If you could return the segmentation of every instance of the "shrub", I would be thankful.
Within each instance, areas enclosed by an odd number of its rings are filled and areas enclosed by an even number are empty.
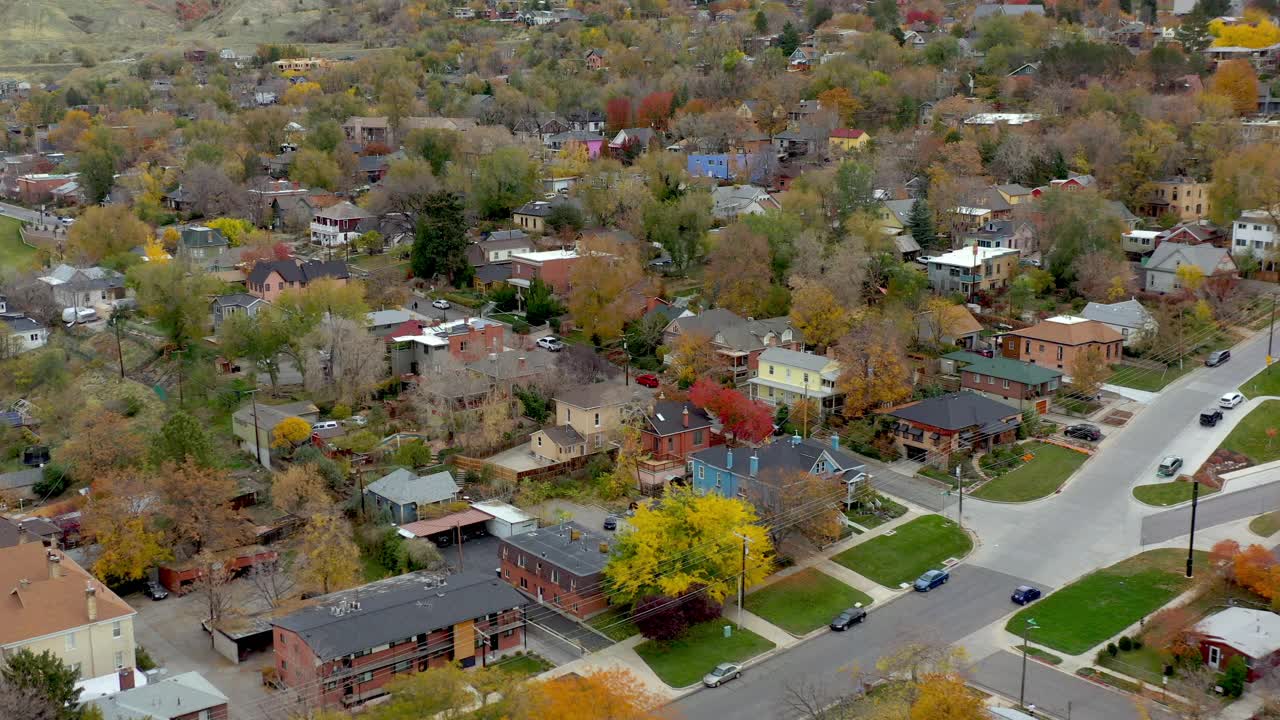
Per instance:
[[[1143,642],[1137,638],[1132,638],[1132,648],[1134,651],[1141,650],[1143,646]]]
[[[335,404],[330,412],[330,417],[335,420],[344,420],[350,418],[352,414],[351,408],[349,406],[342,404]]]
[[[688,622],[681,605],[676,603],[673,598],[665,596],[653,596],[641,600],[635,607],[633,613],[637,627],[645,638],[661,641],[675,640],[688,629]]]
[[[1107,643],[1106,650],[1109,655],[1114,658],[1118,653],[1118,648],[1115,643]]]
[[[689,594],[697,593],[681,604],[687,622],[691,625],[698,624],[719,618],[722,614],[723,606],[710,598],[705,592],[701,592],[703,586],[690,587]]]
[[[1120,651],[1128,652],[1133,650],[1133,644],[1131,638],[1127,636],[1120,636],[1118,647]]]
[[[393,458],[396,464],[412,467],[418,467],[430,464],[432,459],[432,454],[430,448],[420,441],[416,440],[405,444],[395,451]]]
[[[1247,667],[1242,656],[1237,655],[1232,657],[1228,663],[1225,672],[1220,676],[1219,683],[1223,689],[1224,694],[1230,697],[1240,697],[1243,691],[1247,677]]]
[[[412,571],[416,570],[440,568],[444,563],[443,558],[437,547],[430,541],[423,538],[404,539],[403,544],[408,562],[408,569]]]
[[[157,667],[156,663],[143,646],[137,644],[135,651],[136,664],[138,669],[144,671],[152,670]]]
[[[43,498],[50,498],[62,494],[71,483],[63,466],[50,463],[43,468],[41,480],[33,484],[32,489],[35,494]]]

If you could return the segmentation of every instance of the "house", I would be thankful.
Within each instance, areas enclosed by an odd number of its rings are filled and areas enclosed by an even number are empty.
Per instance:
[[[0,358],[7,358],[45,346],[48,340],[49,328],[39,321],[19,313],[0,313],[0,332],[3,336],[4,340],[0,348]]]
[[[1122,250],[1128,254],[1141,256],[1150,254],[1158,243],[1158,239],[1163,233],[1162,231],[1144,230],[1128,230],[1122,234]]]
[[[1275,264],[1270,258],[1277,243],[1277,223],[1272,214],[1265,210],[1251,210],[1243,212],[1232,224],[1231,237],[1231,246],[1234,254],[1251,254],[1261,261],[1265,270],[1273,270]]]
[[[1155,247],[1164,242],[1172,241],[1193,245],[1206,243],[1221,247],[1227,248],[1231,246],[1231,239],[1223,229],[1208,220],[1198,220],[1187,222],[1179,223],[1159,233],[1155,240]]]
[[[605,128],[606,118],[603,112],[598,110],[588,110],[580,109],[569,111],[565,116],[570,130],[574,131],[595,133],[602,132]]]
[[[1062,371],[1009,359],[1002,356],[987,357],[970,352],[958,351],[943,356],[943,370],[959,376],[961,388],[991,399],[999,400],[1020,410],[1032,407],[1039,415],[1048,412],[1050,399],[1061,386]]]
[[[1015,127],[1034,124],[1040,120],[1040,115],[1033,113],[979,113],[965,119],[964,124],[970,126]]]
[[[305,58],[289,58],[276,61],[272,64],[278,72],[285,73],[294,73],[307,72],[328,67],[332,62],[326,58],[312,57]]]
[[[628,152],[631,147],[638,154],[643,154],[655,145],[660,147],[661,139],[652,128],[642,127],[644,128],[623,128],[609,142],[609,148],[613,153]]]
[[[938,294],[958,293],[969,299],[979,291],[992,291],[1008,286],[1019,261],[1020,251],[1012,248],[983,248],[975,245],[928,258],[928,276],[931,287]]]
[[[529,236],[521,230],[505,230],[491,233],[484,239],[469,245],[466,250],[467,258],[473,267],[480,267],[495,263],[510,263],[512,254],[533,252],[535,247]]]
[[[71,182],[75,181],[78,177],[77,173],[63,174],[41,173],[34,173],[19,176],[16,181],[17,192],[20,200],[27,205],[37,205],[54,200],[54,191]]]
[[[513,223],[526,232],[542,233],[549,229],[546,223],[547,219],[556,207],[572,201],[565,198],[557,198],[550,201],[539,200],[527,202],[513,212]]]
[[[788,71],[806,71],[820,63],[821,53],[814,47],[801,45],[797,47],[788,58]],[[801,101],[804,102],[817,102],[815,101]]]
[[[1073,370],[1076,359],[1086,352],[1096,350],[1107,365],[1119,362],[1122,354],[1123,335],[1101,322],[1078,317],[1054,316],[1030,327],[1011,331],[1002,337],[1001,352],[1003,357],[1061,370],[1070,375]]]
[[[845,154],[863,149],[872,137],[864,130],[844,128],[836,128],[831,131],[828,141],[828,150],[831,155]]]
[[[905,199],[901,200],[881,200],[877,212],[880,225],[887,234],[899,234],[905,231],[909,225],[911,212],[914,207],[915,199]]]
[[[135,668],[134,610],[112,591],[82,568],[65,553],[37,542],[28,542],[0,549],[0,587],[6,588],[0,606],[0,657],[6,657],[26,648],[37,655],[47,650],[86,679],[117,675],[118,670]]]
[[[1157,329],[1157,324],[1150,312],[1137,299],[1108,304],[1107,303],[1089,302],[1080,314],[1084,318],[1102,323],[1121,334],[1124,347],[1130,347],[1152,336]]]
[[[31,517],[20,519],[16,519],[0,516],[0,548],[6,548],[28,543],[36,544],[51,548],[59,547],[62,531],[60,527],[47,519],[39,517]],[[0,489],[10,489],[4,485],[0,485]]]
[[[343,201],[321,209],[314,214],[310,226],[311,243],[326,247],[346,245],[352,242],[367,229],[373,229],[367,221],[373,220],[375,216],[347,201]]]
[[[1223,671],[1234,656],[1243,656],[1248,671],[1247,680],[1252,683],[1280,664],[1280,616],[1268,610],[1240,607],[1229,607],[1206,618],[1194,626],[1193,635],[1199,647],[1202,659],[1208,668],[1214,671]]]
[[[534,516],[509,503],[493,500],[470,503],[471,507],[491,516],[490,520],[486,521],[486,529],[491,536],[498,538],[503,538],[532,531],[538,529],[538,519]]]
[[[273,303],[286,289],[302,288],[317,280],[324,279],[332,279],[344,285],[348,282],[350,274],[347,264],[342,260],[326,261],[314,260],[300,263],[295,260],[278,260],[270,261],[258,260],[246,278],[246,285],[250,294]]]
[[[486,387],[486,392],[494,390],[509,395],[514,387],[525,387],[544,380],[556,366],[552,353],[514,350],[504,350],[467,364],[467,369],[478,376]]]
[[[603,572],[615,539],[614,535],[594,532],[572,521],[501,538],[498,550],[501,579],[538,602],[552,605],[558,611],[584,620],[608,608],[607,594],[599,591],[604,579]]]
[[[965,349],[977,349],[978,339],[983,328],[965,305],[949,305],[942,311],[940,319],[935,311],[924,311],[915,316],[916,341],[925,344],[953,345]]]
[[[276,675],[284,687],[294,689],[310,708],[349,707],[386,694],[384,686],[397,676],[456,663],[471,668],[523,645],[526,599],[491,572],[462,572],[445,577],[421,570],[319,597],[308,607],[272,621]]]
[[[275,427],[289,417],[298,417],[312,425],[318,422],[320,411],[313,403],[303,401],[278,405],[247,403],[232,414],[232,430],[238,440],[242,450],[257,457],[264,467],[271,469],[273,434]]]
[[[843,394],[837,391],[836,383],[841,371],[840,364],[832,358],[822,355],[770,346],[759,355],[757,375],[748,380],[752,399],[759,400],[773,407],[790,406],[802,400],[814,400],[822,418],[843,408]]]
[[[793,328],[788,317],[762,319],[748,318],[744,319],[727,310],[716,308],[691,316],[682,312],[664,328],[664,342],[671,348],[680,335],[687,332],[705,336],[717,353],[736,386],[742,387],[757,374],[759,357],[766,348],[779,347],[798,351],[804,348],[804,337],[800,330]],[[663,362],[671,363],[672,357],[669,353]]]
[[[420,327],[423,323],[415,319],[414,315],[403,309],[394,308],[372,311],[365,314],[365,326],[374,337],[385,338],[399,332],[406,323],[416,323],[416,327]]]
[[[1181,279],[1177,275],[1178,268],[1184,265],[1193,265],[1199,268],[1205,278],[1233,278],[1238,276],[1236,264],[1227,249],[1204,244],[1194,245],[1172,242],[1163,242],[1152,254],[1144,267],[1146,278],[1145,287],[1148,291],[1163,293],[1172,292],[1182,289]]]
[[[394,375],[420,374],[446,357],[464,363],[477,361],[489,355],[504,351],[505,326],[498,322],[477,317],[472,317],[428,326],[416,320],[407,320],[389,331],[385,336],[388,343],[391,370]]]
[[[1167,214],[1172,214],[1182,222],[1197,221],[1210,213],[1209,183],[1184,176],[1175,176],[1153,181],[1146,202],[1140,207],[1140,211],[1150,217],[1158,218]]]
[[[418,520],[418,507],[454,501],[462,490],[448,471],[443,471],[424,476],[419,476],[407,469],[401,468],[387,474],[365,487],[364,495],[369,496],[378,511],[388,511],[392,523],[401,525]]]
[[[1017,205],[1029,202],[1033,199],[1033,190],[1017,184],[1004,184],[992,186],[1009,205]]]
[[[711,191],[713,204],[712,213],[716,219],[727,222],[731,222],[741,216],[762,214],[768,211],[781,209],[781,205],[766,189],[753,185],[718,186]]]
[[[951,455],[957,452],[989,449],[995,446],[1013,442],[1017,437],[1017,429],[1021,420],[1021,411],[1006,404],[969,391],[960,391],[919,401],[889,411],[884,414],[896,422],[892,427],[893,443],[908,460],[949,468]]]
[[[596,132],[572,130],[571,131],[549,135],[543,139],[543,145],[553,151],[562,152],[570,150],[577,146],[585,146],[589,159],[595,159],[599,157],[605,145],[605,140],[604,136]]]
[[[739,180],[763,180],[761,169],[764,163],[756,155],[741,152],[731,153],[691,153],[686,156],[687,171],[691,177],[707,177],[724,181]]]
[[[131,687],[105,697],[90,700],[85,704],[97,707],[103,720],[212,720],[227,720],[229,700],[224,694],[197,672],[187,672],[136,687]]]
[[[792,158],[807,156],[816,153],[819,147],[827,148],[827,137],[826,132],[811,125],[798,125],[789,128],[773,136],[772,140],[774,151]],[[819,135],[821,135],[821,142],[819,142]]]
[[[604,51],[596,48],[587,51],[584,61],[587,69],[593,71],[605,70],[607,66],[605,58]]]
[[[1019,223],[1012,220],[992,220],[983,224],[976,230],[961,235],[961,247],[968,245],[976,245],[983,248],[1001,248],[1018,250],[1021,256],[1026,257],[1035,251],[1035,232],[1030,223]]]
[[[571,270],[580,257],[575,250],[553,250],[548,251],[517,253],[511,254],[511,276],[508,283],[522,289],[527,289],[534,279],[538,279],[550,286],[555,293],[563,295],[569,291]]]
[[[961,204],[953,208],[953,212],[962,220],[958,228],[964,233],[976,233],[992,222],[1006,220],[1012,217],[1012,205],[1005,200],[1003,195],[993,187],[986,187],[961,200]]]
[[[530,437],[529,446],[531,454],[552,462],[561,462],[606,450],[611,446],[608,435],[621,424],[624,407],[635,398],[631,387],[604,382],[588,384],[557,393],[554,398],[556,410],[555,425],[535,431]]]
[[[241,314],[251,318],[257,316],[269,303],[262,299],[246,293],[234,293],[217,296],[210,302],[210,306],[215,332],[224,321],[234,315]]]
[[[203,226],[187,226],[181,230],[176,249],[176,256],[179,261],[192,265],[204,266],[206,262],[217,256],[230,247],[230,243],[220,230]]]
[[[124,275],[116,271],[98,266],[83,268],[60,264],[39,280],[49,286],[54,303],[63,307],[94,308],[100,305],[107,305],[128,296]]]
[[[659,398],[650,407],[641,426],[642,450],[648,457],[640,461],[637,471],[640,489],[647,494],[656,492],[671,482],[684,477],[689,455],[723,442],[723,436],[713,418],[703,409],[692,403],[667,400]]]
[[[805,472],[831,480],[833,486],[852,483],[865,479],[865,465],[854,456],[841,450],[839,436],[833,434],[829,441],[802,439],[798,436],[777,439],[770,443],[757,448],[718,446],[692,454],[690,461],[690,467],[693,486],[699,493],[714,493],[733,498],[744,497],[755,502],[765,495],[761,481],[762,477],[787,472]]]

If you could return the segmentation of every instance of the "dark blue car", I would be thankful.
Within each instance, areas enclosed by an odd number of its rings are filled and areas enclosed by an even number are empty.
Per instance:
[[[929,570],[914,582],[914,590],[921,592],[927,592],[946,583],[949,579],[949,573],[944,570]]]
[[[1040,598],[1042,594],[1039,589],[1029,586],[1022,585],[1016,588],[1011,597],[1012,602],[1021,605],[1025,605]]]

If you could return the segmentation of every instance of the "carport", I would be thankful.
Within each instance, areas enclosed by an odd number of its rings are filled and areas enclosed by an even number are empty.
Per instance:
[[[398,532],[402,537],[411,538],[422,537],[430,540],[440,547],[446,547],[456,542],[488,534],[485,524],[495,517],[491,514],[472,508],[433,519],[420,520],[400,526]]]

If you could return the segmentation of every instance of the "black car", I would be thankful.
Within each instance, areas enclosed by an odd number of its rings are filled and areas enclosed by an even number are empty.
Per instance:
[[[1199,422],[1201,426],[1214,427],[1219,421],[1223,419],[1223,414],[1221,409],[1215,407],[1202,411],[1199,416]]]
[[[158,601],[167,598],[169,592],[156,582],[148,582],[146,590],[146,595],[154,601]]]
[[[1220,350],[1211,352],[1205,361],[1205,365],[1209,367],[1215,367],[1224,363],[1230,359],[1231,355],[1229,350]]]
[[[1012,594],[1011,599],[1014,603],[1021,605],[1025,605],[1038,599],[1043,595],[1039,589],[1029,586],[1018,586]]]
[[[835,631],[843,631],[848,629],[853,625],[862,623],[865,619],[867,615],[867,611],[863,608],[858,607],[856,608],[850,608],[844,611],[834,619],[830,624],[830,628]]]
[[[1098,427],[1090,424],[1079,424],[1069,426],[1064,430],[1064,434],[1068,437],[1095,442],[1100,441],[1103,437],[1103,435]]]
[[[618,517],[609,514],[603,522],[603,529],[607,531],[616,531],[618,524]]]

